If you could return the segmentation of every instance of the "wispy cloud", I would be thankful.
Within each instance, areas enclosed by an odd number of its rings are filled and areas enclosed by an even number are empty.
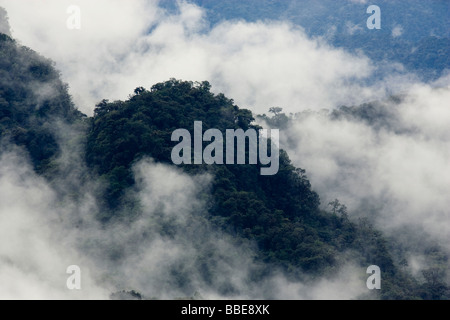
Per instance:
[[[327,116],[319,115],[308,115],[298,120],[284,135],[291,142],[285,145],[297,166],[306,168],[314,188],[320,193],[324,203],[337,197],[346,203],[354,217],[368,217],[376,222],[377,226],[393,237],[409,238],[410,245],[406,245],[412,251],[423,249],[423,243],[437,243],[450,252],[449,240],[450,226],[448,211],[450,204],[448,195],[450,188],[447,182],[450,178],[449,151],[447,147],[450,141],[450,136],[448,131],[450,115],[448,105],[450,98],[449,86],[436,88],[431,85],[418,84],[405,93],[407,97],[399,104],[387,101],[383,103],[383,107],[390,115],[385,119],[376,119],[378,126],[372,126],[361,120],[341,118],[333,120]]]
[[[216,91],[223,92],[241,105],[259,113],[265,112],[270,106],[280,105],[290,112],[308,109],[330,108],[352,101],[363,101],[389,90],[390,86],[380,82],[377,90],[367,88],[360,81],[371,77],[376,68],[370,60],[362,55],[356,55],[331,47],[320,39],[311,39],[298,27],[285,22],[248,23],[239,21],[225,22],[209,30],[203,9],[186,2],[179,2],[179,12],[169,13],[159,8],[157,1],[77,1],[81,15],[81,30],[68,30],[65,22],[69,16],[65,10],[71,2],[50,0],[39,2],[1,0],[0,4],[8,9],[13,27],[13,35],[22,42],[56,61],[65,81],[70,83],[72,94],[81,111],[91,114],[95,103],[103,99],[124,99],[138,86],[149,86],[172,77],[194,81],[209,80]],[[393,73],[391,84],[402,84]]]

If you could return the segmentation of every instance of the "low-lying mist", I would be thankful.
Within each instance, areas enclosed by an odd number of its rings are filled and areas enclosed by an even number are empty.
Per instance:
[[[439,84],[418,84],[409,90],[404,92],[400,102],[395,99],[388,99],[373,103],[384,116],[375,114],[371,117],[369,108],[360,108],[360,115],[335,117],[331,112],[307,112],[299,113],[284,132],[282,145],[287,149],[295,165],[306,167],[314,189],[321,195],[323,205],[337,198],[349,208],[350,217],[354,220],[361,217],[369,218],[379,228],[404,248],[404,256],[412,270],[417,272],[419,259],[423,269],[434,263],[427,252],[433,247],[444,248],[446,254],[450,253],[450,217],[449,213],[450,201],[449,195],[450,167],[450,135],[448,129],[450,125],[450,94],[448,77],[439,80]],[[447,269],[449,263],[444,260]]]
[[[279,270],[255,260],[255,245],[213,228],[207,218],[208,190],[211,178],[207,175],[190,176],[173,167],[144,159],[134,166],[136,185],[129,193],[139,201],[139,208],[134,210],[132,219],[115,219],[107,224],[100,223],[95,217],[103,210],[95,198],[96,189],[102,186],[94,180],[88,180],[81,172],[82,166],[73,163],[73,172],[64,171],[67,181],[59,175],[50,183],[35,173],[23,152],[15,147],[1,153],[0,162],[0,271],[2,286],[0,299],[108,299],[113,292],[136,290],[146,299],[202,298],[209,299],[352,299],[366,292],[364,272],[350,262],[335,273],[321,278],[313,278],[305,275],[303,281],[292,281]],[[81,290],[69,290],[65,284],[69,276],[65,271],[69,265],[78,265],[81,270]],[[76,154],[72,159],[78,161]]]

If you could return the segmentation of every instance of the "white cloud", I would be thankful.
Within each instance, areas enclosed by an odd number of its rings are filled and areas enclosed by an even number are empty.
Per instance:
[[[450,187],[448,183],[450,179],[450,152],[448,148],[450,135],[447,129],[450,125],[450,92],[449,87],[434,88],[430,85],[417,84],[408,91],[405,100],[398,105],[386,102],[386,109],[393,114],[392,119],[386,119],[384,125],[394,125],[394,131],[383,128],[378,130],[360,121],[342,119],[338,120],[331,120],[326,116],[310,116],[300,120],[292,129],[285,133],[295,145],[287,146],[295,165],[306,169],[314,187],[322,197],[322,202],[327,203],[337,197],[348,206],[353,215],[374,217],[378,226],[390,234],[406,226],[431,237],[450,252],[450,220],[448,215]]]
[[[351,21],[347,21],[345,24],[347,33],[350,35],[352,35],[359,32],[360,31],[364,30],[363,29],[360,25],[352,23]]]
[[[213,228],[205,218],[205,194],[208,190],[210,176],[205,175],[192,177],[169,166],[144,160],[135,166],[137,185],[133,193],[141,200],[142,208],[133,221],[101,225],[95,219],[97,209],[94,202],[87,201],[85,196],[82,204],[58,194],[41,178],[36,175],[23,157],[18,152],[10,151],[0,155],[0,258],[0,299],[108,299],[111,293],[120,290],[137,290],[147,298],[156,297],[162,299],[191,296],[197,291],[206,299],[353,299],[365,292],[365,281],[360,269],[347,264],[333,274],[328,274],[325,278],[293,282],[278,272],[259,281],[250,280],[259,266],[253,259],[255,254],[252,244],[243,242],[238,247],[231,237]],[[68,290],[65,284],[69,276],[66,272],[67,267],[74,264],[81,268],[81,290]],[[71,175],[70,184],[76,183]],[[204,273],[211,275],[205,280]]]
[[[210,30],[205,28],[204,11],[193,5],[180,1],[179,12],[171,15],[158,8],[157,2],[140,0],[128,1],[78,1],[82,16],[81,30],[68,30],[65,23],[68,16],[65,11],[70,1],[48,0],[37,2],[0,0],[0,4],[8,10],[13,28],[13,35],[22,42],[54,60],[62,71],[63,77],[71,86],[71,92],[80,109],[88,114],[92,112],[94,104],[102,99],[124,99],[138,86],[148,87],[157,82],[174,78],[197,81],[209,80],[215,91],[222,92],[231,97],[242,107],[247,107],[259,113],[266,112],[270,106],[279,105],[292,112],[304,109],[330,108],[349,101],[359,101],[373,97],[374,93],[357,82],[371,75],[374,68],[370,61],[363,56],[352,55],[340,49],[336,49],[317,39],[309,39],[301,29],[283,22],[260,23],[225,22]]]
[[[393,75],[373,85],[362,84],[377,68],[368,58],[331,47],[319,39],[309,39],[300,28],[281,22],[259,23],[225,22],[208,31],[203,10],[181,1],[178,14],[169,14],[158,7],[156,1],[135,0],[131,1],[116,0],[76,1],[82,10],[81,30],[66,29],[67,8],[74,1],[58,0],[29,1],[21,0],[0,0],[0,6],[7,8],[14,37],[24,44],[55,60],[82,112],[91,113],[96,102],[103,98],[124,100],[136,86],[148,86],[173,77],[188,80],[209,80],[214,90],[223,92],[241,106],[263,114],[270,106],[280,106],[287,112],[326,108],[384,97],[385,93],[404,91],[411,95],[397,107],[399,114],[395,120],[400,129],[410,129],[406,134],[384,130],[377,131],[361,122],[309,116],[287,133],[297,144],[290,147],[289,153],[295,165],[306,169],[314,188],[319,191],[324,203],[337,197],[355,214],[368,215],[368,204],[382,204],[377,213],[378,226],[387,231],[409,225],[421,228],[448,248],[450,222],[448,218],[450,169],[449,164],[449,77],[443,77],[433,85],[441,88],[420,84],[412,77]],[[136,176],[141,183],[136,193],[143,201],[145,216],[129,228],[119,225],[105,234],[88,217],[96,212],[95,203],[67,203],[59,207],[53,190],[25,164],[16,166],[18,156],[4,155],[0,161],[0,243],[10,243],[0,247],[0,267],[1,297],[66,297],[64,269],[75,260],[92,268],[92,279],[99,279],[103,269],[110,270],[111,283],[91,283],[90,297],[105,297],[108,289],[127,285],[139,290],[143,288],[148,296],[157,291],[164,297],[185,294],[166,283],[168,266],[184,259],[188,271],[193,270],[193,258],[202,242],[224,254],[218,270],[223,277],[214,279],[217,287],[228,282],[240,289],[241,296],[261,297],[262,287],[242,287],[242,281],[250,270],[236,266],[251,265],[250,248],[239,248],[241,255],[234,255],[237,249],[222,234],[213,234],[215,242],[207,237],[190,244],[181,232],[169,240],[156,232],[154,237],[145,236],[145,230],[159,231],[162,222],[172,221],[175,226],[197,228],[191,219],[194,212],[203,206],[201,202],[191,201],[203,187],[207,188],[207,177],[192,178],[162,166],[144,162],[136,167]],[[319,298],[334,297],[343,291],[342,283],[353,283],[343,297],[352,298],[359,294],[359,283],[353,273],[311,284],[289,283],[284,279],[270,279],[268,288],[278,287],[277,297],[293,296]],[[73,220],[75,216],[88,221],[87,226],[65,238],[57,231],[66,230]],[[208,297],[220,297],[222,293],[207,286],[194,273],[192,287],[202,287]],[[113,248],[124,262],[118,266],[103,256]],[[80,255],[78,239],[99,245]],[[393,36],[401,36],[401,29],[393,29]],[[308,295],[303,294],[305,286],[310,290]],[[58,223],[62,216],[68,224]]]
[[[392,30],[392,36],[395,38],[401,36],[403,34],[403,30],[402,26],[399,25],[395,26]]]
[[[41,178],[37,177],[23,158],[14,152],[8,152],[0,155],[0,281],[2,285],[0,291],[0,299],[104,299],[108,297],[108,291],[99,287],[90,273],[91,266],[86,260],[76,249],[75,240],[72,236],[73,231],[65,230],[65,224],[58,221],[64,218],[65,209],[57,205],[55,194]],[[69,290],[65,284],[70,275],[66,273],[67,267],[74,264],[80,265],[82,272],[82,290]]]

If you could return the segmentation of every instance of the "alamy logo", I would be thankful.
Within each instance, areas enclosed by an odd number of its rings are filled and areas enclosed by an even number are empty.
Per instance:
[[[259,164],[269,167],[261,167],[260,172],[261,175],[274,175],[278,172],[279,166],[279,129],[259,129],[261,130],[248,129],[245,133],[243,129],[227,129],[225,135],[225,164],[235,164],[235,158],[237,164],[246,164],[246,155],[248,154],[248,164],[257,165],[259,157]],[[217,129],[208,129],[203,133],[201,121],[194,121],[194,155],[193,159],[194,164],[224,164],[224,138],[222,132]],[[192,164],[192,141],[190,132],[185,129],[177,129],[172,133],[171,140],[180,142],[172,149],[171,158],[173,163],[177,165],[184,164]],[[206,146],[203,150],[203,142],[212,142]],[[248,139],[248,153],[246,148],[247,144]],[[270,130],[270,140],[268,132]]]
[[[371,5],[367,8],[366,12],[371,15],[367,20],[367,28],[370,29],[381,29],[381,10],[379,6],[375,5]]]
[[[71,275],[67,278],[66,285],[69,290],[80,290],[81,288],[81,270],[79,266],[75,265],[67,266],[66,273]]]
[[[81,10],[79,6],[75,5],[72,5],[67,8],[67,14],[69,14],[69,16],[66,21],[66,25],[69,30],[77,30],[81,29]]]
[[[368,278],[366,282],[366,284],[367,288],[371,290],[376,289],[381,289],[381,271],[378,265],[372,265],[367,268],[366,272],[367,274],[371,274]]]

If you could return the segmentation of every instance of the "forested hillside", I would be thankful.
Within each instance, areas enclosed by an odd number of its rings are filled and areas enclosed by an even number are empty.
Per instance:
[[[136,184],[133,167],[140,160],[147,158],[174,167],[170,155],[175,143],[170,140],[174,129],[185,128],[192,132],[194,121],[203,121],[203,130],[214,128],[221,130],[259,128],[251,111],[237,106],[232,99],[222,94],[214,94],[208,81],[195,82],[172,79],[154,85],[148,89],[137,87],[126,101],[102,101],[96,106],[93,117],[86,117],[74,107],[66,85],[62,81],[52,62],[26,47],[20,45],[8,35],[0,33],[0,132],[2,152],[12,145],[23,147],[28,154],[37,173],[49,180],[55,180],[59,172],[55,168],[65,140],[59,140],[58,123],[78,131],[77,143],[82,143],[80,158],[84,160],[90,176],[103,186],[95,194],[101,209],[95,218],[101,225],[128,223],[140,214],[140,200],[131,193]],[[308,168],[298,168],[293,165],[286,151],[280,150],[280,170],[274,176],[263,176],[259,174],[260,165],[184,165],[176,167],[191,176],[207,172],[212,178],[211,188],[202,194],[208,206],[205,217],[214,228],[234,237],[236,242],[248,241],[256,246],[256,261],[264,266],[260,274],[255,274],[253,280],[263,280],[275,270],[281,270],[291,279],[300,280],[305,274],[314,278],[334,273],[349,259],[357,261],[364,279],[366,267],[377,264],[383,271],[383,290],[371,292],[361,298],[402,299],[449,299],[447,287],[441,278],[437,279],[431,275],[423,281],[414,277],[398,263],[396,245],[366,219],[351,219],[345,205],[336,200],[325,210],[319,195],[313,190],[307,176]],[[352,116],[364,118],[365,111],[374,110],[372,105],[349,109],[342,108],[334,113],[335,117]],[[277,112],[274,117],[264,117],[271,124],[290,121],[286,115]],[[199,272],[206,281],[216,271],[206,262],[207,268]],[[120,263],[120,254],[114,258]],[[183,285],[183,278],[177,284]],[[171,236],[169,227],[167,238]]]
[[[17,45],[16,41],[5,34],[0,34],[0,134],[3,142],[10,141],[20,146],[26,146],[35,167],[40,173],[47,166],[52,158],[56,156],[58,149],[56,138],[55,121],[63,121],[69,123],[82,119],[82,115],[74,106],[67,90],[67,85],[60,80],[59,72],[55,69],[52,62],[27,47]]]

